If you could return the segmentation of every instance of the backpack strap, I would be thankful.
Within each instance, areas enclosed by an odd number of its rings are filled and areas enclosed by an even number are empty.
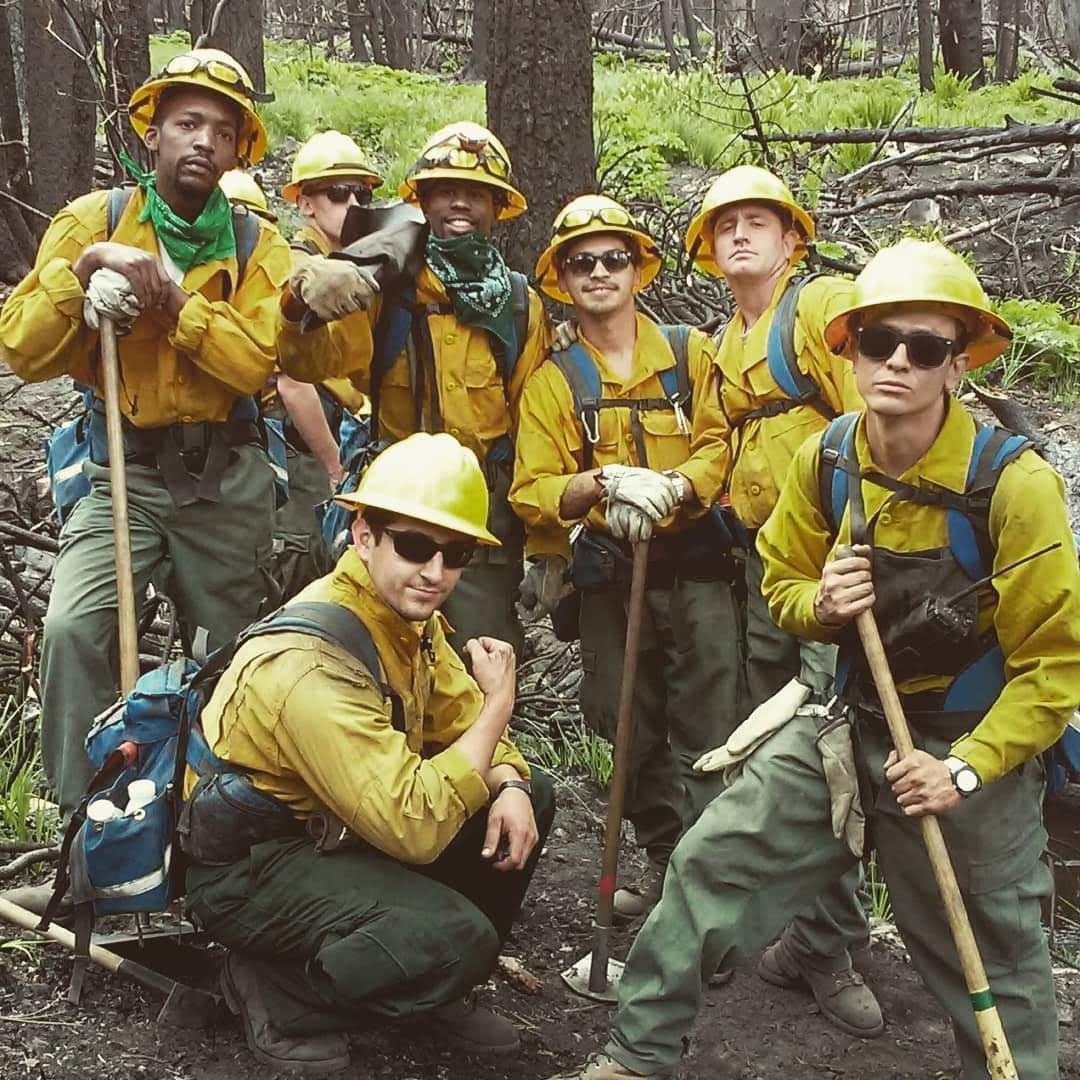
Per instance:
[[[659,373],[660,380],[668,397],[673,403],[678,402],[678,411],[690,412],[692,391],[689,373],[689,342],[691,327],[684,324],[667,324],[659,326],[675,358],[675,367]]]
[[[599,371],[591,356],[580,342],[576,341],[567,349],[550,353],[552,362],[558,367],[569,385],[573,398],[574,408],[583,429],[582,451],[583,457],[582,470],[587,471],[593,467],[593,447],[599,440],[599,411],[602,401],[602,383]]]
[[[511,303],[516,343],[516,349],[511,353],[500,339],[492,336],[492,343],[505,389],[508,391],[516,365],[524,347],[529,327],[529,290],[528,279],[524,274],[514,271],[509,271],[511,290]]]
[[[852,412],[833,419],[822,435],[818,469],[819,504],[833,537],[838,535],[844,511],[848,504],[850,487],[850,468],[854,460],[853,444],[859,413]]]

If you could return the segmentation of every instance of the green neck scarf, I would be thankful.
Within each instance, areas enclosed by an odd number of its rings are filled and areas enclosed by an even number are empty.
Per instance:
[[[144,171],[129,157],[121,151],[121,161],[145,194],[146,202],[137,219],[141,222],[150,219],[160,243],[173,261],[184,273],[198,265],[235,256],[237,250],[230,204],[223,191],[216,184],[204,207],[193,223],[178,215],[158,193],[155,173]]]
[[[518,348],[512,308],[510,275],[501,255],[486,237],[478,233],[443,240],[429,235],[426,247],[426,262],[447,290],[454,315],[465,325],[476,326],[493,334],[503,343],[508,353],[513,354]]]

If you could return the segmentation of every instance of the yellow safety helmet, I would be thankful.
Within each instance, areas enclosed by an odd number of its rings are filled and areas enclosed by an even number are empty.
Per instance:
[[[514,186],[510,157],[501,141],[488,129],[474,122],[459,121],[440,129],[427,140],[418,159],[398,188],[398,194],[405,201],[419,205],[419,184],[426,180],[463,178],[487,185],[505,193],[506,203],[498,210],[498,220],[507,220],[517,217],[527,209],[526,197]]]
[[[554,221],[551,242],[536,262],[535,275],[540,289],[550,297],[564,303],[572,303],[571,297],[558,285],[558,267],[556,256],[561,247],[584,236],[596,233],[614,233],[631,237],[638,251],[640,276],[637,292],[644,288],[655,278],[661,267],[661,256],[655,241],[641,228],[630,213],[613,199],[601,194],[588,194],[577,197],[561,210]]]
[[[255,101],[271,100],[273,96],[256,92],[250,77],[241,64],[226,52],[212,48],[197,48],[179,54],[168,61],[160,73],[148,79],[134,91],[129,101],[129,122],[141,140],[153,122],[163,90],[176,85],[189,85],[213,91],[225,97],[240,107],[244,118],[237,142],[237,153],[241,160],[252,165],[261,160],[267,149],[267,133],[254,108]]]
[[[364,472],[356,491],[336,496],[334,501],[351,510],[361,511],[369,507],[404,516],[461,533],[489,546],[500,546],[500,542],[486,527],[489,504],[488,486],[476,455],[449,434],[416,433],[386,448]]]
[[[266,195],[253,176],[241,169],[234,169],[225,172],[219,180],[219,184],[230,203],[243,205],[250,211],[270,222],[277,223],[277,216],[269,208]]]
[[[878,252],[856,278],[851,304],[835,316],[825,327],[825,339],[834,352],[841,352],[848,345],[852,316],[901,304],[940,304],[944,313],[960,320],[967,329],[969,337],[963,351],[969,355],[968,370],[992,361],[1008,348],[1013,335],[1007,323],[991,310],[988,299],[975,273],[961,256],[939,243],[907,238]]]
[[[282,196],[285,200],[295,204],[305,185],[316,180],[357,178],[365,182],[372,189],[379,187],[384,179],[374,170],[358,144],[350,137],[336,130],[329,130],[315,134],[300,147],[292,164],[291,181],[282,188]]]
[[[814,239],[815,225],[809,213],[797,204],[790,190],[782,180],[764,168],[751,165],[744,165],[730,169],[712,182],[705,196],[700,210],[690,223],[685,238],[685,246],[698,269],[714,276],[722,276],[713,256],[713,227],[715,215],[723,208],[739,202],[762,202],[777,206],[791,214],[795,226],[806,242]],[[800,243],[793,258],[793,262],[801,259],[805,253],[805,245]]]

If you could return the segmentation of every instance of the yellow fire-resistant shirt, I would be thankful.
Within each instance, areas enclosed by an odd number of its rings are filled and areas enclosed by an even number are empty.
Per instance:
[[[516,425],[517,406],[525,381],[542,360],[550,341],[550,329],[540,298],[530,289],[529,296],[528,334],[507,388],[504,384],[487,330],[461,324],[451,312],[427,316],[433,344],[442,429],[474,451],[483,463],[492,445],[503,435],[513,436]],[[383,300],[378,296],[370,311],[353,313],[340,321],[341,333],[330,332],[327,326],[303,335],[298,324],[280,318],[279,352],[282,369],[296,380],[314,382],[333,377],[349,376],[357,387],[370,395],[370,376],[374,345],[373,334]],[[380,433],[396,441],[428,426],[417,423],[417,403],[411,386],[408,349],[404,349],[380,384]],[[449,306],[448,292],[426,265],[416,277],[416,295],[418,304]],[[430,416],[430,401],[422,403],[425,416]]]
[[[405,621],[381,600],[360,557],[350,548],[333,572],[305,589],[296,600],[338,603],[361,618],[373,638],[388,684],[402,698],[405,731],[393,728],[391,708],[365,666],[341,648],[306,634],[282,633],[258,637],[243,645],[223,675],[201,717],[207,743],[216,755],[250,772],[255,787],[278,798],[302,817],[327,807],[357,835],[395,859],[422,865],[435,860],[469,817],[484,806],[490,796],[485,780],[451,744],[475,723],[484,696],[446,640],[444,622],[439,614],[422,624]],[[531,772],[505,734],[494,752],[492,765],[511,764],[526,780]]]
[[[715,500],[727,479],[730,460],[728,428],[717,399],[713,361],[714,343],[703,332],[691,331],[688,346],[688,364],[693,403],[688,417],[689,433],[680,432],[677,416],[669,410],[642,412],[641,417],[647,460],[641,460],[631,429],[630,409],[607,407],[599,410],[599,441],[593,445],[593,465],[620,464],[679,471],[692,483],[699,505],[687,504],[657,526],[657,534],[681,530]],[[562,517],[559,504],[570,480],[584,469],[582,448],[584,433],[567,380],[557,366],[550,361],[542,365],[526,386],[520,408],[514,480],[510,496],[511,505],[527,526],[527,554],[567,554],[567,529],[575,522]],[[675,365],[674,355],[662,331],[649,318],[638,313],[632,377],[624,384],[609,370],[601,353],[582,336],[581,342],[598,366],[604,399],[666,398],[658,373]],[[585,519],[590,530],[606,531],[603,505],[595,505]]]
[[[715,360],[722,374],[721,401],[733,430],[732,447],[734,458],[729,494],[734,511],[748,529],[761,527],[773,508],[795,452],[805,440],[827,426],[824,416],[808,404],[774,416],[752,419],[739,428],[739,418],[770,403],[790,400],[770,374],[766,358],[768,333],[780,299],[797,268],[793,268],[778,282],[769,306],[747,334],[741,312],[736,312],[723,334]],[[824,329],[834,314],[847,305],[853,283],[838,277],[818,277],[804,286],[798,300],[793,342],[799,368],[821,388],[823,398],[837,414],[864,408],[855,386],[851,365],[844,357],[834,355],[824,341]]]
[[[121,410],[136,428],[155,428],[178,422],[225,421],[238,397],[261,391],[273,369],[276,352],[275,333],[280,290],[289,276],[291,261],[286,241],[274,227],[259,220],[259,238],[239,284],[237,258],[215,260],[190,268],[180,286],[191,294],[174,325],[162,310],[149,311],[136,319],[129,334],[119,339]],[[71,266],[87,246],[107,239],[107,191],[99,191],[80,197],[60,211],[52,221],[42,241],[33,271],[17,286],[0,313],[0,351],[15,373],[29,382],[42,381],[65,374],[90,385],[102,396],[97,332],[84,325],[82,315],[85,293]],[[158,241],[151,221],[137,221],[146,196],[136,189],[109,240],[159,255]]]
[[[1029,450],[1002,469],[991,503],[989,519],[995,571],[1058,541],[1061,547],[993,580],[990,602],[980,602],[979,631],[994,628],[1005,659],[1006,687],[975,729],[955,742],[952,752],[975,768],[985,784],[993,781],[1056,742],[1080,700],[1080,570],[1065,508],[1063,483],[1054,469]],[[846,511],[835,542],[821,510],[818,485],[819,439],[812,439],[798,451],[774,512],[758,535],[757,546],[764,563],[763,593],[780,628],[800,638],[836,641],[837,633],[817,622],[812,607],[823,567],[837,543],[850,543],[850,527]],[[861,483],[868,523],[875,518],[874,545],[900,553],[948,547],[947,516],[942,508],[897,501],[882,509],[891,492],[871,482]],[[939,486],[962,494],[976,430],[972,417],[954,400],[950,400],[945,425],[927,453],[898,479],[920,487]],[[946,688],[950,678],[933,676],[909,679],[897,687],[903,693]],[[861,468],[874,467],[861,418],[853,444]]]

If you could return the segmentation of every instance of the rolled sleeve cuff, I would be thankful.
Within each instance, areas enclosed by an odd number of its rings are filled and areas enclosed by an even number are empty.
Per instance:
[[[504,740],[498,744],[493,755],[492,766],[508,765],[514,768],[525,781],[531,780],[531,770],[514,745]]]
[[[456,748],[450,747],[435,755],[431,760],[446,780],[451,784],[461,800],[469,817],[487,804],[489,796],[488,788],[482,776],[474,770],[465,757]]]
[[[685,477],[692,487],[697,502],[706,507],[710,506],[721,488],[721,482],[715,478],[716,469],[705,463],[691,461],[683,463],[674,470]]]
[[[175,349],[189,353],[197,352],[203,336],[208,328],[212,312],[211,302],[199,293],[193,293],[180,311],[176,327],[169,339]]]
[[[85,292],[80,281],[73,271],[70,260],[57,257],[46,263],[39,273],[39,284],[59,312],[70,318],[81,319]]]
[[[535,490],[538,509],[544,520],[568,529],[582,519],[567,519],[562,516],[560,509],[563,496],[569,484],[576,474],[542,477],[535,480]]]
[[[1002,774],[1002,757],[992,747],[968,734],[950,748],[950,756],[955,756],[971,766],[979,776],[984,786],[999,779]]]

